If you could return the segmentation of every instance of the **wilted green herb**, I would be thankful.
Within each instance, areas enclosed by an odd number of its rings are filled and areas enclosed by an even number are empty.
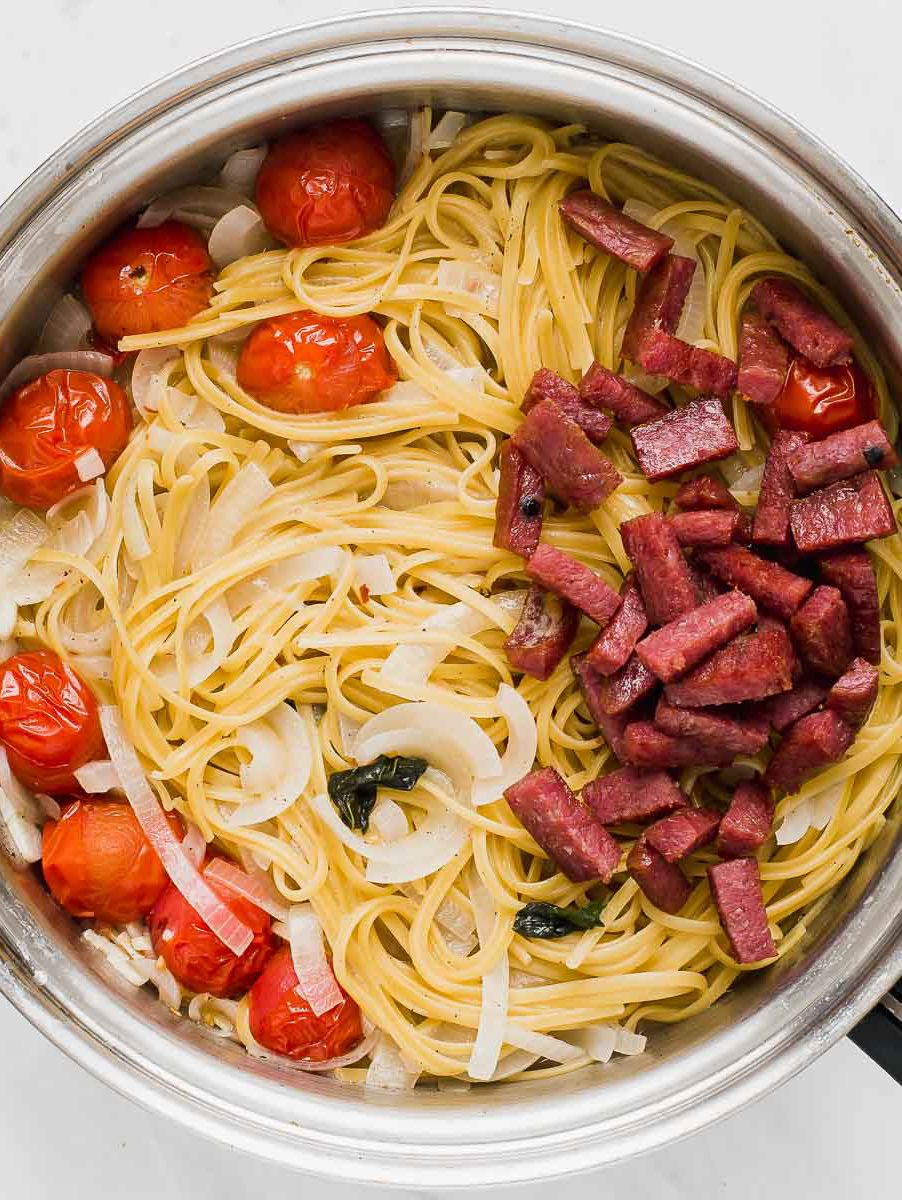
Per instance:
[[[429,765],[423,758],[380,755],[374,762],[344,771],[333,773],[328,780],[328,793],[346,826],[367,832],[371,813],[377,799],[377,788],[381,786],[408,791],[414,787]]]
[[[513,928],[515,932],[530,938],[559,938],[579,930],[586,930],[597,927],[600,923],[600,914],[606,902],[605,898],[591,902],[580,908],[575,906],[561,907],[549,903],[536,901],[528,903],[518,912],[514,920]]]

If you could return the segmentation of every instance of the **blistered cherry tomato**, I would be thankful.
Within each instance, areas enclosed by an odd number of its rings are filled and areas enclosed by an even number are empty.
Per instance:
[[[244,994],[263,969],[277,946],[268,914],[215,879],[206,877],[209,884],[235,916],[251,929],[254,935],[252,943],[240,957],[222,943],[179,891],[172,885],[167,887],[148,915],[148,925],[155,952],[164,959],[172,974],[191,991],[209,993],[222,999]]]
[[[396,374],[379,326],[367,315],[344,318],[322,316],[306,310],[262,321],[255,328],[243,346],[237,368],[237,380],[242,387],[267,407],[286,413],[303,413],[338,410],[369,401],[395,381]]]
[[[207,306],[212,292],[214,273],[205,241],[195,230],[177,221],[167,221],[153,228],[130,227],[117,232],[91,255],[84,267],[81,279],[82,294],[91,312],[95,329],[101,338],[115,341],[127,335],[141,334],[179,327]]]
[[[65,806],[60,821],[50,821],[44,826],[42,864],[45,881],[57,902],[72,916],[124,923],[145,917],[169,882],[166,873],[155,851],[146,838],[129,804],[117,800],[76,800]],[[173,832],[181,839],[183,832],[179,819],[172,815],[168,818]]]
[[[84,485],[74,461],[88,449],[95,448],[108,469],[127,445],[133,422],[125,392],[116,382],[91,373],[59,369],[50,371],[18,389],[0,408],[0,490],[17,504],[45,509]]]
[[[307,246],[345,242],[373,232],[385,222],[394,198],[395,172],[391,157],[382,139],[367,122],[357,119],[347,119],[316,125],[275,142],[266,157],[256,179],[256,201],[268,231],[289,246]]]
[[[798,356],[792,362],[782,392],[776,402],[776,418],[782,428],[804,431],[818,438],[858,425],[871,419],[874,415],[873,392],[869,379],[856,363],[825,368],[817,367],[804,357]]]
[[[0,742],[6,749],[11,769],[20,781],[33,790],[56,795],[77,794],[80,790],[72,772],[89,761],[104,756],[104,744],[95,697],[85,682],[51,650],[18,653],[0,664]]]
[[[342,990],[344,1001],[319,1017],[314,1015],[308,1003],[296,990],[298,982],[289,948],[283,945],[271,959],[249,993],[249,1025],[254,1038],[266,1048],[291,1058],[321,1061],[340,1056],[351,1050],[363,1037],[360,1011],[355,1001]]]

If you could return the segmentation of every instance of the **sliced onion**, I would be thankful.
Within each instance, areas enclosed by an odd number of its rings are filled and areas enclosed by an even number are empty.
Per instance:
[[[825,829],[836,814],[845,791],[846,781],[843,780],[824,791],[810,800],[811,824],[818,831]]]
[[[262,470],[255,463],[249,462],[243,465],[236,474],[222,489],[212,505],[206,522],[203,536],[195,549],[192,565],[195,571],[199,570],[220,558],[230,550],[240,529],[256,514],[260,506],[274,491],[274,487]]]
[[[253,932],[231,912],[205,880],[187,856],[181,842],[172,831],[163,810],[148,783],[134,749],[126,738],[121,715],[116,706],[100,706],[100,721],[109,754],[119,776],[124,791],[146,836],[158,855],[171,881],[219,939],[236,955],[242,955],[253,942]]]
[[[201,993],[194,996],[189,1003],[187,1013],[189,1018],[214,1035],[223,1038],[237,1038],[238,1002],[213,997],[208,993]],[[211,1014],[212,1023],[207,1018],[207,1013]]]
[[[615,1051],[626,1056],[633,1056],[643,1053],[646,1047],[647,1039],[645,1035],[637,1034],[618,1026],[616,1030],[616,1040]]]
[[[180,578],[188,572],[203,535],[210,511],[211,499],[209,476],[205,471],[196,484],[186,510],[178,542],[175,549],[173,570],[175,578]]]
[[[71,294],[65,294],[52,308],[45,322],[37,343],[37,350],[40,355],[84,349],[93,324],[91,316],[87,308]]]
[[[306,788],[312,768],[313,755],[307,728],[302,717],[289,703],[283,701],[264,719],[279,739],[283,756],[281,773],[273,788],[254,799],[253,795],[232,812],[227,821],[231,828],[241,828],[274,818],[296,803]],[[235,739],[240,743],[240,729]]]
[[[541,1056],[537,1054],[522,1050],[516,1050],[503,1058],[499,1063],[488,1082],[499,1082],[523,1071],[535,1064]]]
[[[15,576],[32,556],[48,539],[50,531],[46,523],[34,513],[27,509],[21,509],[0,528],[0,590],[7,590]]]
[[[558,1038],[526,1029],[515,1022],[508,1022],[505,1027],[503,1036],[506,1043],[555,1062],[562,1063],[575,1060],[583,1056],[582,1050]]]
[[[11,392],[52,370],[62,369],[96,374],[109,379],[113,374],[114,362],[111,356],[98,351],[72,350],[29,356],[19,362],[8,374],[0,387],[0,401]]]
[[[16,626],[18,615],[18,611],[15,598],[10,595],[0,595],[0,636],[4,641],[11,638]]]
[[[39,809],[42,816],[53,820],[59,820],[62,814],[61,807],[55,798],[45,793],[35,793],[34,798],[35,802]]]
[[[480,611],[461,601],[447,606],[440,611],[425,619],[418,627],[421,632],[448,631],[449,641],[427,645],[417,644],[400,645],[391,651],[376,675],[381,680],[394,679],[407,685],[426,683],[432,672],[458,645],[460,636],[475,636],[497,624]]]
[[[224,187],[195,186],[178,189],[154,200],[143,212],[136,223],[139,228],[149,228],[158,226],[172,217],[209,235],[218,220],[232,209],[243,204],[247,198],[237,191]]]
[[[0,746],[0,846],[6,849],[15,866],[20,868],[39,861],[42,856],[42,838],[37,823],[37,813],[33,800],[10,771],[5,749]]]
[[[538,739],[536,723],[528,704],[518,692],[508,685],[502,684],[498,687],[497,698],[498,707],[508,724],[508,736],[507,747],[501,762],[501,771],[499,776],[478,782],[474,792],[474,806],[478,807],[499,799],[507,788],[522,779],[533,767],[538,747]]]
[[[361,727],[355,749],[358,762],[369,762],[395,745],[401,753],[417,753],[442,769],[453,779],[459,779],[461,766],[465,767],[474,781],[486,780],[502,775],[501,760],[492,742],[472,718],[436,702],[422,701],[394,705],[373,717]],[[417,751],[407,748],[416,745]]]
[[[320,1016],[341,1004],[344,998],[325,954],[323,928],[310,903],[291,906],[288,913],[289,941],[293,965],[298,979],[297,991],[306,1000],[315,1016]]]
[[[617,1041],[617,1032],[614,1026],[601,1024],[580,1029],[568,1031],[561,1036],[596,1062],[605,1063],[609,1062],[615,1050]]]
[[[20,647],[16,639],[9,637],[3,637],[0,641],[0,662],[4,662],[9,658],[18,653]],[[354,735],[356,738],[356,730]]]
[[[89,482],[104,474],[106,469],[103,460],[96,448],[90,447],[75,457],[73,463],[77,473],[82,482]]]
[[[234,623],[225,596],[219,596],[209,604],[189,628],[186,639],[186,677],[190,686],[195,687],[215,673],[231,652],[236,635]]]
[[[384,1090],[399,1091],[409,1090],[414,1087],[420,1074],[418,1070],[411,1070],[395,1042],[386,1033],[381,1033],[371,1055],[371,1063],[366,1075],[365,1086]]]
[[[764,466],[763,463],[743,471],[729,483],[730,490],[734,492],[759,492],[763,478]]]
[[[11,806],[21,817],[30,822],[37,822],[39,815],[39,809],[30,793],[12,772],[5,747],[0,746],[0,787],[4,791]]]
[[[219,178],[224,188],[249,196],[253,195],[256,178],[268,151],[268,146],[264,145],[239,150],[230,155],[221,169]]]
[[[270,246],[270,240],[262,220],[257,210],[245,204],[230,210],[216,223],[209,237],[208,249],[213,262],[220,270],[231,263],[247,256],[263,252]]]
[[[192,822],[186,822],[186,832],[182,842],[182,846],[188,858],[198,870],[202,868],[206,854],[206,841],[202,832],[198,826]],[[214,859],[211,865],[211,875],[213,866],[222,860]]]
[[[785,818],[775,832],[775,838],[778,845],[786,845],[795,843],[807,832],[812,822],[811,800],[806,799]]]
[[[483,975],[481,1008],[476,1038],[468,1066],[468,1074],[473,1080],[488,1081],[496,1071],[508,1021],[509,981],[509,960],[506,950],[495,966]],[[473,906],[480,946],[484,948],[490,940],[495,921],[495,902],[475,868],[471,868],[470,896]]]
[[[337,719],[341,752],[346,757],[352,757],[355,744],[361,726],[360,722],[355,721],[348,717],[343,711],[339,711]]]
[[[469,114],[457,111],[446,111],[433,129],[429,138],[429,150],[441,150],[449,148],[454,142],[462,130],[473,121],[473,117]]]
[[[419,109],[410,115],[409,122],[409,141],[407,155],[398,176],[397,191],[400,192],[415,173],[423,158],[428,154],[430,131],[430,116],[426,109]]]
[[[82,937],[85,942],[104,956],[111,967],[123,978],[135,987],[143,986],[149,979],[148,972],[139,965],[133,963],[131,958],[125,953],[123,949],[107,939],[93,929],[88,928],[83,931]]]
[[[112,657],[108,655],[74,655],[71,664],[77,673],[83,676],[112,683],[113,679]]]
[[[86,501],[84,512],[89,519],[94,539],[98,538],[105,530],[111,507],[108,493],[102,479],[89,486],[81,488],[65,497],[47,510],[46,517],[48,523],[54,531],[60,530],[66,522],[65,514],[72,507]],[[86,549],[78,553],[87,553]]]
[[[288,905],[277,898],[272,887],[267,880],[256,878],[224,859],[215,857],[204,872],[208,878],[215,879],[250,901],[279,921],[289,922],[290,917]]]
[[[510,984],[512,988],[517,988],[537,986],[543,985],[550,982],[543,977],[528,971],[516,968],[512,968],[510,974]]]
[[[383,842],[394,842],[407,835],[409,831],[409,826],[407,818],[402,807],[393,800],[387,797],[380,797],[372,810],[369,820],[369,826]]]
[[[438,266],[436,283],[439,288],[478,297],[482,303],[484,313],[491,317],[497,317],[500,311],[501,279],[499,275],[473,263],[452,259],[442,259]]]
[[[223,432],[225,428],[225,421],[222,414],[215,406],[198,396],[192,396],[170,387],[167,391],[167,402],[172,413],[185,428],[216,432]]]
[[[142,349],[136,356],[132,371],[131,384],[132,396],[139,412],[146,421],[150,420],[149,414],[158,410],[167,385],[161,376],[167,366],[181,358],[181,351],[175,347]]]
[[[81,789],[89,795],[103,794],[116,790],[122,790],[121,783],[115,766],[110,759],[92,761],[76,769],[73,773]]]
[[[394,479],[389,482],[383,494],[381,503],[387,508],[398,511],[407,511],[418,508],[422,505],[456,500],[458,496],[458,487],[442,476],[411,479]]]
[[[321,447],[320,443],[295,441],[289,441],[287,444],[290,451],[296,458],[300,462],[305,465]]]
[[[328,577],[335,579],[343,572],[351,553],[342,547],[322,547],[280,560],[264,570],[229,589],[228,600],[231,611],[236,615],[269,590],[290,590],[302,583],[312,582]]]
[[[652,395],[657,395],[666,389],[670,381],[666,376],[649,374],[636,364],[628,362],[622,367],[622,375],[628,382]]]
[[[375,596],[393,593],[397,591],[397,585],[387,557],[383,554],[368,556],[355,556],[355,568],[357,581],[362,586],[367,588],[369,595]]]

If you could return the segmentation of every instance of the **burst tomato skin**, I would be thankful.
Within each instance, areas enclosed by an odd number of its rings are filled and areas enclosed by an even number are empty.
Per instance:
[[[98,451],[107,470],[125,448],[134,423],[125,393],[116,382],[91,373],[56,368],[20,388],[9,397],[0,410],[0,490],[17,504],[45,510],[84,484],[74,466],[77,456],[91,447]]]
[[[289,947],[283,946],[273,956],[249,992],[249,1024],[254,1038],[265,1048],[294,1059],[306,1059],[320,1062],[344,1054],[353,1048],[363,1037],[360,1011],[355,1001],[343,991],[344,1002],[318,1017],[313,1014],[307,1002],[296,990],[298,980],[294,968]]]
[[[214,879],[207,878],[207,882],[233,913],[252,930],[255,938],[245,953],[238,957],[222,943],[173,884],[169,884],[148,915],[149,930],[156,955],[162,956],[173,975],[191,991],[209,993],[222,999],[243,995],[263,969],[275,950],[276,940],[268,914]]]
[[[104,745],[96,699],[86,683],[51,650],[18,653],[0,664],[0,742],[6,749],[11,769],[20,781],[33,790],[55,795],[78,794],[80,790],[72,772],[91,760],[102,756]]]
[[[82,294],[91,312],[96,332],[100,338],[116,342],[121,337],[180,327],[207,306],[212,293],[214,274],[206,243],[196,231],[181,222],[170,220],[152,228],[128,227],[117,232],[93,253],[84,266],[81,278]]]
[[[155,851],[146,838],[129,804],[117,801],[80,799],[64,806],[62,817],[44,825],[42,865],[45,881],[56,901],[72,916],[121,923],[141,919],[152,908],[168,883],[167,875]],[[173,814],[168,820],[176,836],[183,837],[181,824]]]
[[[775,417],[781,428],[808,432],[817,439],[871,420],[874,414],[873,390],[868,378],[857,363],[824,368],[817,367],[804,357],[798,355],[791,363],[783,389],[775,404]]]
[[[324,316],[305,310],[260,322],[243,345],[237,368],[237,378],[240,385],[261,403],[277,411],[296,414],[339,410],[369,401],[396,380],[396,373],[380,328],[372,318],[366,315],[344,318]]]
[[[379,228],[385,222],[394,199],[395,173],[391,157],[382,139],[367,122],[357,119],[344,119],[313,126],[275,142],[266,157],[256,180],[256,201],[267,229],[286,245],[296,247],[340,243],[362,237]]]

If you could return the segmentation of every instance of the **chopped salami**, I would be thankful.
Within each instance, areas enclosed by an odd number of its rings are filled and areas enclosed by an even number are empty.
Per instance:
[[[758,282],[753,289],[751,295],[764,317],[774,325],[785,340],[797,351],[820,368],[849,361],[853,343],[853,337],[838,325],[821,306],[809,298],[792,282],[785,278],[769,277]]]
[[[644,423],[658,418],[669,410],[653,396],[594,361],[579,385],[579,394],[586,404],[608,409],[619,423],[626,426]]]
[[[605,682],[605,678],[592,669],[587,661],[587,657],[584,653],[572,657],[570,661],[571,668],[577,681],[582,697],[591,717],[599,729],[607,743],[618,757],[622,758],[622,740],[623,734],[630,720],[629,716],[607,714],[602,708],[599,697],[599,690]]]
[[[620,528],[624,547],[635,568],[649,622],[653,626],[663,625],[697,606],[697,594],[692,574],[668,519],[658,513],[649,513],[625,522]]]
[[[739,717],[725,713],[719,708],[699,708],[675,707],[663,696],[659,701],[655,712],[654,723],[659,729],[673,737],[688,738],[717,745],[732,755],[756,754],[768,743],[768,725],[756,717]]]
[[[716,577],[750,596],[759,606],[787,620],[799,608],[812,588],[811,581],[757,555],[740,544],[700,551],[698,557]]]
[[[530,464],[541,474],[549,490],[582,513],[589,513],[600,505],[622,482],[622,477],[609,460],[595,448],[577,424],[569,418],[557,404],[549,400],[541,400],[533,407],[511,439]]]
[[[651,331],[657,330],[672,334],[676,330],[696,267],[694,259],[668,254],[644,276],[638,290],[634,307],[627,324],[622,344],[622,352],[625,357],[637,362],[642,345]]]
[[[521,409],[525,414],[543,400],[548,400],[554,403],[583,430],[589,440],[596,444],[602,442],[610,431],[613,422],[609,414],[585,402],[576,387],[548,368],[540,368],[534,375],[522,402]]]
[[[641,594],[635,577],[632,572],[625,581],[621,593],[621,606],[588,650],[588,663],[602,675],[610,675],[624,666],[647,627],[648,621]]]
[[[820,707],[826,696],[826,689],[813,681],[804,680],[789,691],[772,697],[761,703],[757,710],[768,722],[773,729],[781,733],[798,720]]]
[[[685,795],[669,774],[662,770],[643,770],[627,765],[585,784],[580,797],[604,826],[646,822],[674,811],[687,803]]]
[[[602,579],[593,570],[564,552],[547,544],[541,544],[525,566],[527,575],[547,589],[555,592],[600,625],[604,625],[621,605],[620,596]]]
[[[526,558],[532,555],[539,543],[542,528],[545,494],[544,484],[540,475],[526,460],[509,439],[502,447],[500,458],[500,475],[496,508],[496,521],[493,543],[496,547],[509,550]]]
[[[638,347],[636,361],[648,372],[665,376],[674,381],[698,391],[720,397],[726,396],[735,388],[737,379],[737,367],[733,361],[711,351],[694,346],[661,329],[652,329],[645,332]]]
[[[738,539],[741,515],[737,512],[728,512],[720,510],[703,511],[702,510],[674,514],[668,517],[682,547],[708,547],[725,546]]]
[[[640,467],[650,480],[659,480],[714,460],[724,458],[736,452],[738,445],[734,431],[718,399],[692,401],[683,408],[674,410],[658,420],[632,428],[630,434]]]
[[[549,767],[533,771],[504,792],[505,797],[512,810],[533,838],[569,880],[576,882],[598,879],[608,883],[620,860],[620,846],[587,808],[579,802],[558,772]]]
[[[657,677],[634,653],[622,668],[609,676],[603,677],[596,690],[597,701],[603,711],[608,715],[620,715],[625,713],[657,687],[659,682]]]
[[[838,761],[842,758],[854,740],[854,730],[836,711],[825,709],[802,718],[789,728],[767,768],[764,777],[764,782],[767,786],[781,789],[790,793],[795,791],[809,778],[823,767]]]
[[[680,484],[675,497],[676,504],[685,512],[711,510],[738,511],[739,506],[724,482],[716,476],[706,474]]]
[[[744,964],[762,961],[776,956],[776,949],[768,924],[761,887],[758,861],[753,858],[736,858],[729,861],[710,865],[707,870],[711,892],[735,959]]]
[[[627,857],[627,867],[632,877],[649,900],[655,907],[669,914],[675,914],[683,908],[692,891],[691,885],[679,867],[666,861],[663,857],[643,836],[638,839]]]
[[[732,591],[716,597],[706,604],[699,606],[643,638],[637,645],[637,655],[658,678],[668,683],[684,674],[756,621],[757,609],[753,600],[742,592]]]
[[[713,841],[716,837],[720,821],[720,814],[709,809],[687,806],[658,820],[646,830],[645,837],[648,843],[656,849],[668,863],[674,863]]]
[[[880,607],[875,572],[868,552],[862,549],[831,555],[820,560],[820,571],[825,580],[839,588],[848,607],[852,618],[853,638],[857,652],[871,663],[879,664],[881,656]]]
[[[715,598],[723,592],[723,585],[708,572],[699,568],[697,564],[689,563],[696,591],[699,606]]]
[[[788,456],[787,464],[799,495],[851,477],[869,469],[885,470],[898,465],[898,458],[880,422],[873,420],[850,429],[841,431],[819,441],[802,445]]]
[[[786,628],[776,623],[766,626],[761,622],[757,632],[736,637],[680,681],[666,685],[665,694],[670,704],[685,707],[704,707],[758,700],[791,689],[798,664]]]
[[[725,765],[731,763],[734,755],[723,747],[689,738],[677,738],[666,734],[649,721],[633,721],[626,726],[621,741],[622,752],[620,756],[627,762],[640,767],[678,768],[700,764]]]
[[[857,727],[865,721],[876,700],[878,691],[878,673],[876,668],[864,658],[856,658],[827,694],[826,706],[837,713],[852,726]]]
[[[669,252],[673,245],[673,239],[637,221],[586,188],[573,191],[560,202],[559,210],[566,223],[588,242],[640,272],[648,271]]]
[[[575,635],[579,621],[579,613],[571,604],[536,584],[531,584],[519,620],[503,646],[509,661],[514,668],[543,681],[548,679],[566,654]]]
[[[795,488],[787,463],[787,457],[807,443],[808,433],[779,430],[771,442],[766,459],[752,531],[752,540],[757,543],[788,549],[790,542],[789,528],[791,505],[795,495]]]
[[[816,588],[790,621],[790,630],[794,641],[803,659],[815,671],[834,677],[842,673],[853,657],[852,629],[850,616],[839,589],[822,584]]]
[[[716,845],[717,850],[723,857],[738,858],[753,855],[771,836],[774,811],[774,803],[768,791],[756,781],[746,781],[737,787],[727,811],[721,819]]]
[[[771,406],[782,391],[789,366],[789,349],[773,328],[758,312],[748,311],[742,315],[740,337],[738,388],[752,403],[764,406]]]
[[[802,553],[816,553],[891,535],[897,531],[895,517],[876,472],[868,472],[850,480],[834,484],[793,502],[791,509],[790,524],[796,545]]]

